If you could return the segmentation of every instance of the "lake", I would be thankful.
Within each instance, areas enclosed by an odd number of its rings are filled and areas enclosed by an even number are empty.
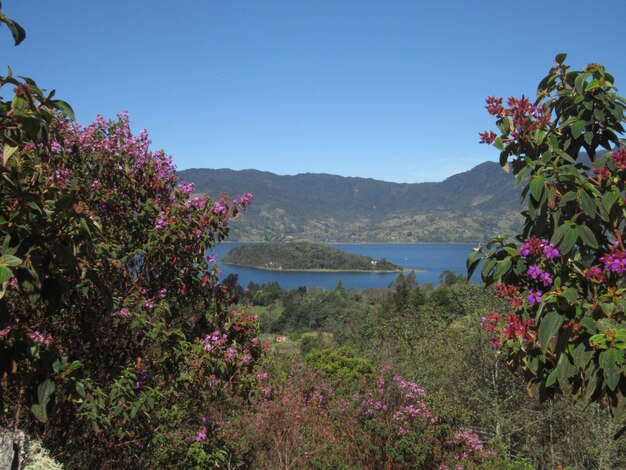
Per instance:
[[[441,273],[446,270],[459,274],[465,274],[465,262],[475,244],[444,244],[433,243],[429,244],[328,244],[345,252],[368,256],[378,260],[383,258],[407,269],[421,270],[415,274],[419,284],[428,283],[437,284]],[[287,272],[273,271],[221,264],[222,278],[229,274],[234,273],[239,275],[239,282],[244,288],[251,281],[259,284],[277,282],[285,289],[295,289],[301,286],[322,288],[333,290],[340,279],[346,288],[360,290],[370,287],[386,287],[396,279],[397,273],[365,273]],[[218,262],[230,249],[246,244],[242,243],[222,243],[211,251],[216,254]]]

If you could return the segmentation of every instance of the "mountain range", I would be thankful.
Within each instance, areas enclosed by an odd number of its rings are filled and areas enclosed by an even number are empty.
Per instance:
[[[515,187],[513,176],[504,172],[496,162],[485,162],[468,171],[454,175],[441,182],[412,184],[386,182],[373,179],[309,173],[287,176],[256,170],[207,169],[189,169],[178,172],[183,180],[195,183],[195,191],[217,198],[224,192],[234,197],[249,192],[254,194],[253,204],[239,217],[231,222],[230,241],[282,241],[292,239],[303,239],[321,242],[480,242],[498,235],[510,234],[518,231],[521,225],[519,189]]]

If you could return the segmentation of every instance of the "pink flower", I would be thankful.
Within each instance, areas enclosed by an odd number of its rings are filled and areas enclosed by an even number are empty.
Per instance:
[[[544,246],[543,251],[543,252],[547,259],[552,259],[560,255],[560,253],[553,243],[549,243]]]
[[[12,329],[12,327],[10,325],[2,329],[0,329],[0,340],[4,339],[10,332]]]
[[[497,117],[502,117],[505,115],[503,105],[502,107],[503,98],[497,98],[493,96],[489,96],[486,100],[487,105],[485,107],[490,115]]]
[[[226,360],[229,362],[233,359],[236,354],[236,350],[232,348],[228,348],[227,353]]]
[[[586,279],[592,282],[599,283],[603,282],[604,278],[603,274],[601,270],[598,266],[595,266],[588,269],[585,275]]]
[[[530,304],[531,305],[535,305],[536,303],[540,303],[542,300],[542,292],[531,289],[527,298]]]
[[[532,265],[528,268],[527,275],[533,279],[536,279],[540,277],[543,273],[543,271],[536,265]]]
[[[51,339],[50,335],[44,335],[38,331],[34,330],[36,331],[29,332],[28,335],[32,341],[33,340],[34,342],[42,344],[47,346],[51,343]]]
[[[543,284],[546,287],[550,286],[553,282],[553,281],[549,273],[547,272],[542,272],[540,278],[540,280]]]
[[[618,150],[612,152],[612,154],[611,159],[616,166],[622,170],[626,170],[626,148],[622,148]]]
[[[207,431],[205,426],[203,426],[198,432],[195,438],[195,439],[196,442],[200,442],[206,440],[207,435]]]
[[[166,219],[164,219],[164,214],[160,213],[155,222],[154,229],[157,230],[165,229],[167,227],[168,223]]]
[[[497,139],[497,135],[492,131],[487,131],[479,133],[480,140],[479,143],[483,144],[491,144]]]
[[[228,210],[226,206],[222,203],[220,202],[216,202],[212,208],[210,209],[210,213],[215,215],[224,216],[228,214]]]
[[[183,181],[178,184],[177,187],[180,191],[186,194],[190,194],[193,192],[194,188],[194,183],[190,183],[186,182]]]

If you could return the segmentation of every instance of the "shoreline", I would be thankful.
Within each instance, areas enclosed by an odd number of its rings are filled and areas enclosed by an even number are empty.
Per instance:
[[[307,272],[330,273],[359,273],[386,274],[410,272],[427,272],[427,270],[419,269],[408,269],[410,268],[399,270],[361,270],[339,269],[282,269],[238,264],[232,263],[220,262],[219,265],[225,265],[256,269],[275,272]]]
[[[226,240],[219,242],[220,245],[237,244],[281,244],[288,243],[307,242],[316,243],[322,245],[469,245],[474,246],[483,245],[487,242],[334,242],[319,242],[306,239],[300,239],[296,240],[292,240],[280,242],[275,242],[261,241],[257,242],[253,241],[236,241]]]

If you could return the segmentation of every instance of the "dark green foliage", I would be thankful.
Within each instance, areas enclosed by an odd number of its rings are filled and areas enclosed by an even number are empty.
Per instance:
[[[484,247],[480,247],[467,259],[470,274],[482,263],[481,275],[486,284],[497,284],[500,296],[508,298],[512,309],[490,312],[484,325],[513,368],[521,368],[533,392],[543,400],[563,391],[621,412],[626,406],[626,304],[623,299],[626,250],[623,231],[626,224],[626,153],[624,137],[626,99],[617,93],[614,78],[601,64],[590,64],[581,70],[572,70],[564,64],[565,54],[559,54],[554,65],[538,87],[534,105],[526,98],[509,98],[505,108],[502,98],[489,97],[487,108],[496,121],[499,133],[482,133],[483,141],[494,145],[500,152],[500,165],[512,171],[521,187],[525,204],[523,229],[516,239],[495,238]]]

